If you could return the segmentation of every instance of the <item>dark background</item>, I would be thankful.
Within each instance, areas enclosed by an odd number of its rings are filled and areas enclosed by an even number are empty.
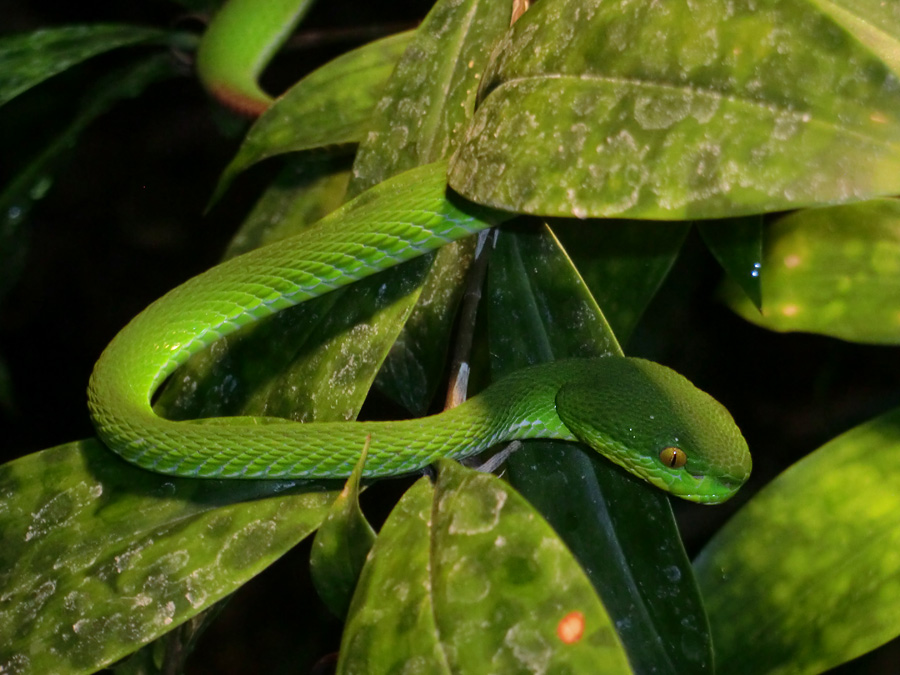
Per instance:
[[[278,164],[268,162],[244,175],[209,216],[202,214],[213,185],[239,144],[242,125],[208,100],[186,67],[185,76],[152,87],[139,99],[122,103],[88,128],[27,224],[27,257],[19,280],[0,304],[0,355],[10,371],[14,406],[0,409],[0,462],[93,434],[85,409],[85,387],[95,358],[120,327],[157,296],[216,262],[229,239]],[[748,325],[713,300],[720,271],[694,234],[678,263],[626,349],[629,353],[648,356],[674,367],[721,400],[738,420],[754,452],[754,477],[733,503],[713,509],[675,503],[689,552],[694,553],[733,510],[784,468],[839,433],[900,403],[900,366],[895,348],[860,346],[811,335],[776,335]],[[236,593],[189,662],[188,673],[305,672],[321,657],[338,648],[340,623],[328,614],[308,584],[308,541]],[[0,182],[5,183],[71,115],[82,90],[101,74],[141,53],[139,48],[101,56],[0,108]],[[70,23],[119,22],[168,27],[179,19],[181,7],[165,2],[33,2],[1,2],[2,34]],[[430,9],[427,0],[388,3],[319,2],[304,22],[302,33],[325,38],[345,29],[384,24],[387,33],[413,24]],[[336,55],[365,41],[348,38],[330,44],[286,50],[266,76],[269,89],[276,92]],[[844,673],[900,673],[900,648],[897,641],[833,672]],[[403,482],[390,482],[364,498],[377,521],[404,490]]]

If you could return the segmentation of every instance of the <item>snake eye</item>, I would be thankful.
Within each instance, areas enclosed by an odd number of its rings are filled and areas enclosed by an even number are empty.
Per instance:
[[[670,446],[665,448],[660,452],[659,457],[663,464],[671,468],[681,468],[687,463],[687,456],[683,450],[674,446]]]

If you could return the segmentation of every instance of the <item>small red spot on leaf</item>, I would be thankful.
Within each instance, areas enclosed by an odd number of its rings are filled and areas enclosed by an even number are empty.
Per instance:
[[[557,626],[557,634],[561,641],[566,644],[572,644],[580,640],[583,634],[585,626],[585,618],[582,612],[578,611],[572,611],[562,618]]]

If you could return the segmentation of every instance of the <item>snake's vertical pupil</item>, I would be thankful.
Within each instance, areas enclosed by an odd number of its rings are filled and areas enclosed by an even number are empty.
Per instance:
[[[671,468],[681,468],[686,464],[687,460],[686,454],[679,448],[674,446],[670,446],[665,448],[661,451],[659,456],[661,461],[667,466]]]

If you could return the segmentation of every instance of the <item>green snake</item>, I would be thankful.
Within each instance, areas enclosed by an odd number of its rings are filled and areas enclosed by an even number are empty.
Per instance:
[[[365,476],[386,476],[418,471],[441,457],[463,458],[515,439],[550,438],[584,442],[635,475],[671,493],[697,502],[714,503],[728,499],[750,475],[751,462],[746,443],[727,410],[676,372],[649,361],[622,357],[554,362],[518,371],[457,407],[431,417],[403,421],[302,423],[273,418],[237,417],[175,422],[158,416],[151,405],[155,391],[188,357],[244,325],[407,261],[489,227],[510,216],[462,204],[447,196],[445,162],[408,171],[371,189],[299,235],[230,260],[186,282],[149,306],[116,336],[98,360],[89,385],[89,409],[99,437],[123,458],[145,469],[172,475],[211,478],[333,478],[349,476],[369,440]],[[201,41],[197,66],[200,79],[218,99],[246,114],[260,114],[273,100],[257,84],[259,73],[310,4],[309,0],[229,0],[215,17]]]
[[[209,92],[221,102],[240,113],[251,117],[259,115],[271,105],[273,99],[258,85],[258,78],[269,61],[312,4],[312,0],[228,0],[219,10],[205,32],[198,48],[196,67],[199,78]]]
[[[242,326],[391,267],[494,225],[497,215],[447,196],[445,162],[411,170],[372,188],[301,234],[229,260],[191,279],[150,305],[115,337],[97,361],[89,386],[89,408],[100,439],[126,460],[146,469],[173,475],[215,478],[331,478],[349,476],[368,437],[370,441],[365,476],[385,476],[414,472],[443,457],[462,458],[514,439],[553,438],[586,443],[640,478],[681,497],[705,504],[728,499],[749,476],[751,462],[746,443],[726,408],[674,371],[649,361],[620,357],[554,362],[518,371],[457,407],[434,416],[403,421],[302,423],[280,419],[241,417],[196,421],[171,421],[158,416],[150,405],[155,391],[191,355]]]

